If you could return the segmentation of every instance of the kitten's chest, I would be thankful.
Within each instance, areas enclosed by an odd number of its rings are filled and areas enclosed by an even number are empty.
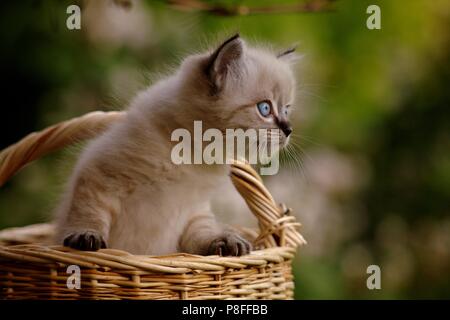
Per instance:
[[[137,227],[146,225],[149,228],[158,229],[162,224],[167,225],[177,229],[179,225],[182,225],[191,213],[200,211],[209,210],[209,204],[213,190],[210,186],[206,186],[199,183],[183,184],[175,186],[158,186],[157,188],[144,186],[137,188],[133,194],[125,201],[121,215],[123,219],[135,223]]]
[[[177,250],[178,241],[191,214],[209,210],[209,198],[206,194],[202,194],[204,190],[201,188],[196,189],[192,188],[184,190],[177,188],[170,190],[171,191],[150,189],[137,190],[129,198],[124,201],[121,211],[111,228],[111,240],[114,246],[132,252],[142,252],[154,254],[173,252]]]

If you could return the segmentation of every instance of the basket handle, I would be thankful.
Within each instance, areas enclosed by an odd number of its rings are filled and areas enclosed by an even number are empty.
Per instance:
[[[18,142],[8,147],[0,152],[0,187],[11,177],[22,168],[34,160],[60,148],[85,139],[91,138],[102,132],[113,123],[125,117],[126,112],[105,112],[97,111],[56,124],[38,132],[31,133]],[[297,230],[300,225],[284,205],[277,205],[269,191],[265,187],[260,176],[250,165],[240,162],[235,162],[231,167],[230,175],[234,185],[246,202],[249,208],[259,221],[260,233],[256,241],[265,247],[286,246],[296,247],[306,242]]]

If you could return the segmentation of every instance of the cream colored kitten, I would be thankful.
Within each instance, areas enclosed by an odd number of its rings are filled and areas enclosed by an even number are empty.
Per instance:
[[[89,144],[79,159],[57,212],[57,240],[67,246],[83,250],[95,250],[106,247],[122,249],[135,254],[150,254],[154,255],[181,252],[205,255],[209,254],[238,255],[248,254],[251,249],[250,243],[229,227],[218,224],[210,210],[209,201],[215,188],[229,178],[226,165],[175,165],[171,160],[171,132],[179,127],[192,131],[194,120],[202,120],[204,129],[217,128],[223,132],[227,128],[268,128],[280,132],[282,143],[286,144],[291,130],[287,118],[287,109],[294,99],[295,83],[289,62],[293,49],[277,56],[265,50],[248,48],[237,34],[211,53],[188,56],[174,75],[162,80],[138,95],[131,104],[125,119],[115,125]],[[270,114],[263,116],[257,105],[261,101],[269,102]]]

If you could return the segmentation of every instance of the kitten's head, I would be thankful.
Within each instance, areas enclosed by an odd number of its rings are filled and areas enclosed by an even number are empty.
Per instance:
[[[213,51],[206,54],[190,56],[184,61],[180,70],[182,81],[183,96],[189,106],[192,117],[185,118],[191,120],[202,120],[206,127],[217,128],[223,132],[227,129],[269,129],[268,139],[275,136],[279,137],[280,147],[285,146],[288,142],[292,130],[289,120],[290,109],[293,104],[296,85],[292,68],[292,62],[295,58],[294,48],[279,54],[275,54],[267,50],[247,47],[243,39],[236,35],[226,41]]]

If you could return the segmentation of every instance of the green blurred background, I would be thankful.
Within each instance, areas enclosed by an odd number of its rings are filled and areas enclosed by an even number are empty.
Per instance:
[[[221,16],[216,12],[184,11],[169,5],[167,1],[92,1],[19,1],[2,3],[0,13],[2,100],[0,148],[4,148],[30,132],[93,110],[121,110],[134,94],[177,65],[184,55],[205,49],[238,30],[250,43],[270,44],[274,48],[282,49],[296,43],[303,57],[297,67],[299,83],[297,109],[294,116],[295,145],[299,161],[288,160],[280,176],[268,179],[267,184],[277,197],[292,206],[303,226],[301,231],[310,244],[299,249],[295,263],[296,299],[383,298],[450,298],[450,0],[334,1],[334,12],[241,15]],[[76,149],[69,149],[46,157],[23,170],[0,189],[0,229],[47,221],[75,157]],[[239,5],[252,7],[291,4],[296,1],[236,1],[204,1],[209,4],[232,8]],[[382,275],[382,290],[368,290],[366,269],[369,264],[379,264]],[[68,30],[66,8],[74,2],[82,7],[81,30]],[[366,9],[372,3],[381,7],[381,30],[368,30]]]

